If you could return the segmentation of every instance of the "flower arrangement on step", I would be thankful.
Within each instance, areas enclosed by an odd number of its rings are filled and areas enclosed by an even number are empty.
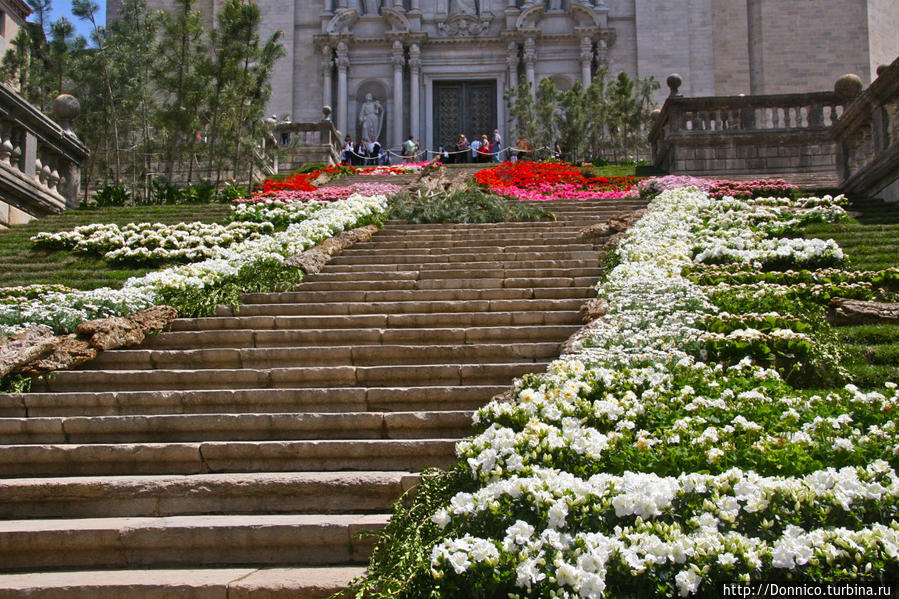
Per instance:
[[[522,201],[543,201],[563,199],[616,199],[629,197],[629,192],[639,179],[632,177],[592,177],[585,175],[582,169],[565,163],[520,161],[515,163],[507,162],[491,168],[482,170],[474,175],[474,180],[496,194]]]
[[[575,335],[571,352],[551,364],[545,374],[523,376],[513,386],[511,401],[493,401],[475,414],[476,436],[458,443],[459,464],[447,474],[426,474],[410,506],[398,507],[369,566],[370,576],[355,587],[375,596],[438,597],[503,596],[522,597],[711,596],[722,582],[774,581],[894,580],[899,573],[899,441],[896,414],[899,392],[894,382],[870,391],[840,384],[839,356],[829,344],[823,317],[824,290],[779,295],[769,280],[793,281],[807,287],[858,286],[871,295],[890,293],[891,271],[857,274],[822,264],[841,265],[842,251],[826,240],[779,241],[777,225],[824,207],[823,218],[841,219],[840,198],[718,200],[696,186],[663,190],[616,250],[619,263],[596,288],[610,310]],[[732,297],[733,285],[755,286],[741,298]],[[826,391],[803,388],[809,385],[832,387]],[[430,525],[417,522],[430,514]]]
[[[298,283],[302,278],[302,271],[282,265],[286,258],[307,249],[339,232],[380,221],[389,206],[385,196],[363,196],[358,194],[323,206],[301,222],[291,224],[283,231],[271,232],[270,226],[256,227],[270,232],[246,237],[241,241],[211,248],[207,258],[198,262],[170,267],[128,280],[121,289],[102,288],[88,291],[68,291],[55,288],[43,289],[20,288],[16,293],[0,295],[0,335],[9,334],[31,324],[46,324],[58,332],[69,332],[84,320],[127,314],[157,304],[168,304],[178,308],[181,316],[208,314],[218,303],[236,303],[241,292],[265,290]]]
[[[115,224],[94,224],[77,227],[73,230],[55,233],[41,232],[29,239],[37,246],[53,249],[65,249],[75,252],[97,254],[114,263],[126,262],[144,264],[185,261],[191,262],[215,256],[219,248],[274,232],[274,226],[269,222],[233,222],[226,225],[212,223],[192,222],[167,225],[159,223],[131,223],[120,227]]]

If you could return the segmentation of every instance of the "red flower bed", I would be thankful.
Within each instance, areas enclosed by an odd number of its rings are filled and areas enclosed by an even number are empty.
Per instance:
[[[521,200],[536,201],[558,199],[604,199],[619,198],[629,193],[639,180],[634,177],[586,177],[580,169],[569,164],[520,161],[515,163],[507,162],[492,168],[480,171],[473,176],[476,182],[489,188],[495,193]]]
[[[295,174],[281,178],[267,179],[262,183],[261,192],[266,193],[280,191],[313,191],[318,188],[310,183],[315,173],[308,173],[304,174]]]

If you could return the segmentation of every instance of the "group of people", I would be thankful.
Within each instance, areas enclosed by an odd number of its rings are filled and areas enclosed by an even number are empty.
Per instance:
[[[374,136],[367,140],[364,136],[355,145],[349,135],[345,137],[345,142],[341,152],[341,160],[343,164],[347,164],[355,166],[389,164],[389,158],[386,152],[382,152],[381,145]]]
[[[498,129],[495,129],[492,135],[483,134],[479,139],[476,138],[470,142],[464,134],[460,134],[456,143],[455,152],[451,153],[453,163],[461,163],[474,162],[478,163],[491,162],[502,162],[505,158],[505,151],[503,147],[503,141]]]

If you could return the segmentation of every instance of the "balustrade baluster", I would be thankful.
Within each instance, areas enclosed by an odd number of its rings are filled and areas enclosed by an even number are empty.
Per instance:
[[[12,166],[10,158],[14,149],[13,145],[7,137],[0,146],[0,163],[1,163],[7,166]]]

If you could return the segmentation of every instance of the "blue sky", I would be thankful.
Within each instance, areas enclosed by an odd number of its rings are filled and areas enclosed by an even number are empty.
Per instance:
[[[75,28],[76,34],[80,34],[89,40],[90,26],[88,22],[78,19],[71,14],[71,0],[52,0],[49,22],[55,21],[62,16],[66,17],[71,21]],[[97,18],[98,24],[105,25],[106,7],[106,0],[94,0],[99,6],[97,13]]]

